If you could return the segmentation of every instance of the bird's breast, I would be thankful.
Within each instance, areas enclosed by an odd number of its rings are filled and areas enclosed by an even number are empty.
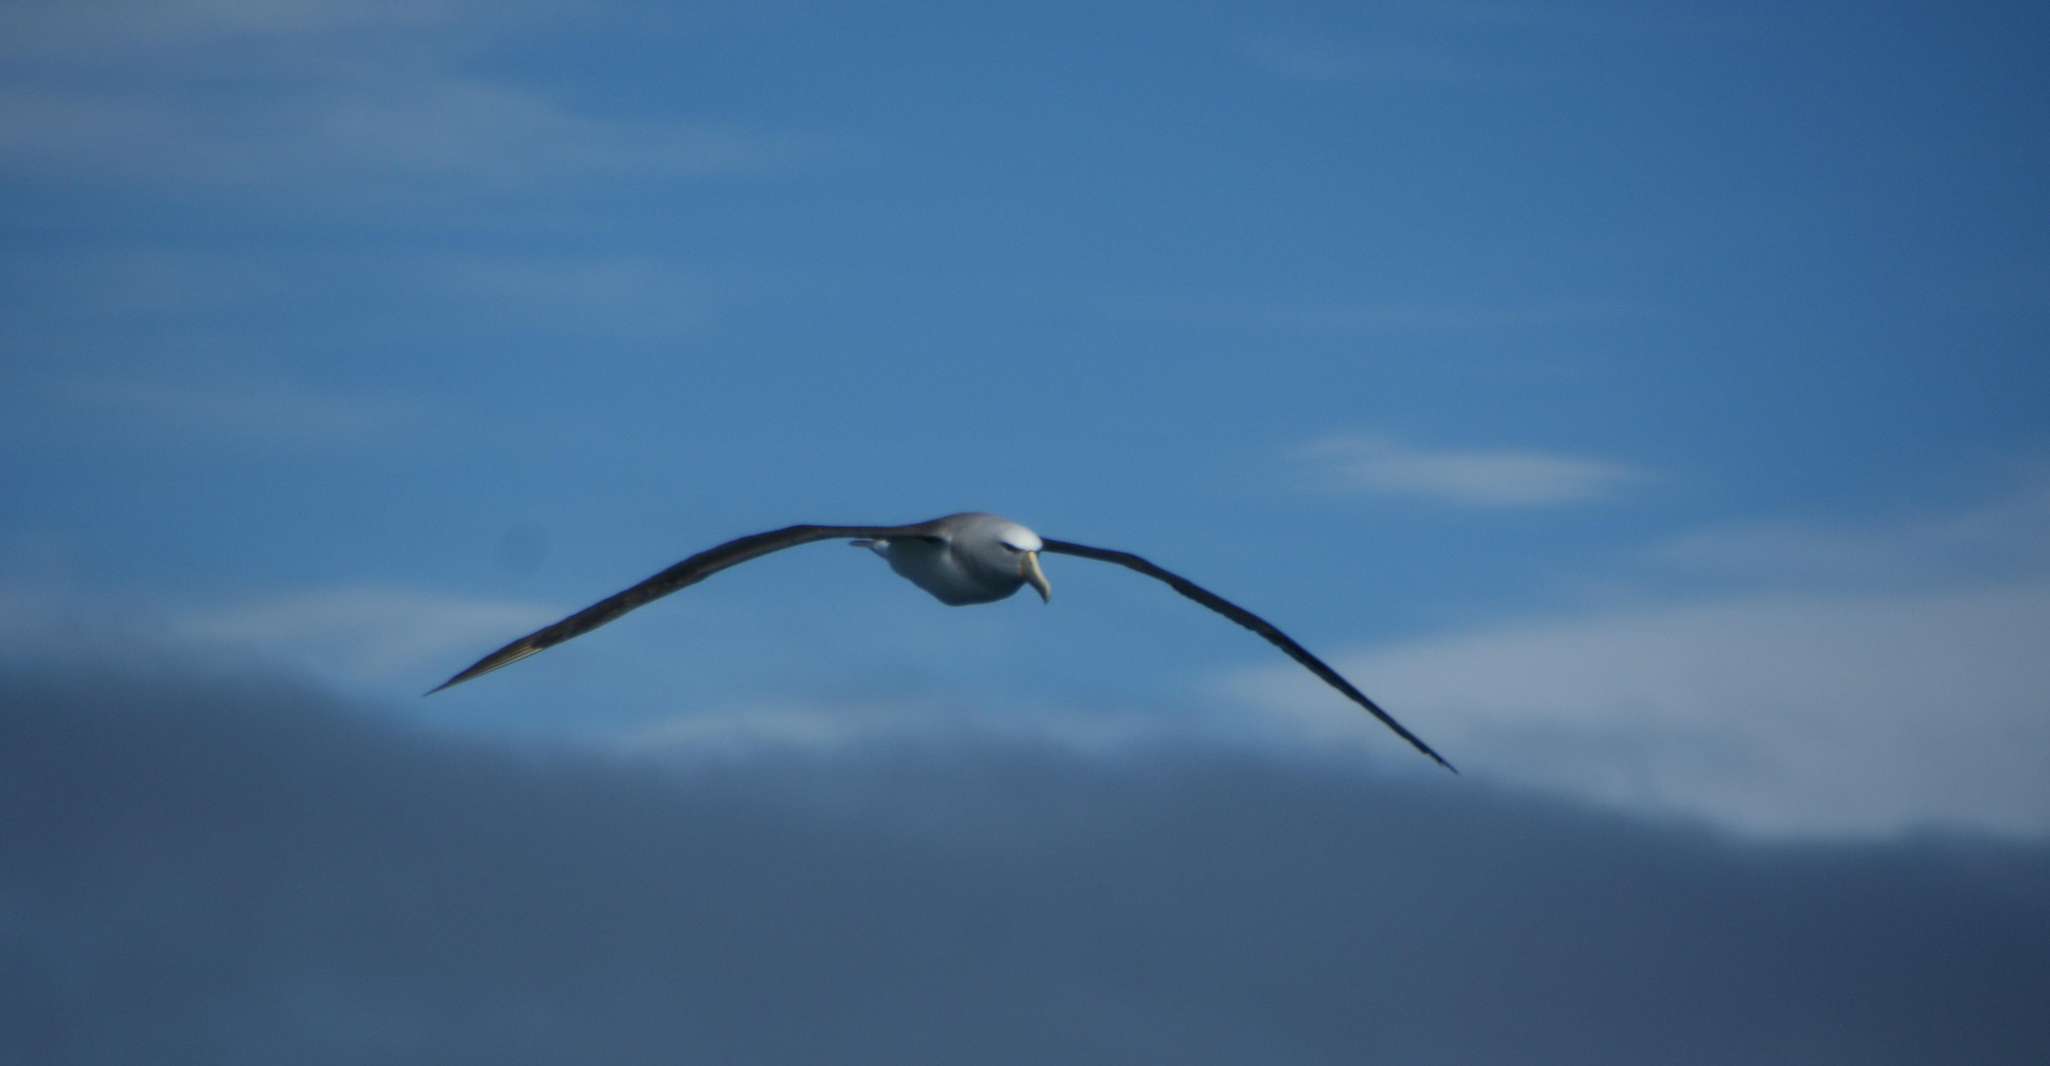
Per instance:
[[[934,545],[919,541],[891,541],[884,553],[892,569],[945,604],[956,606],[993,602],[1011,596],[1023,584],[1022,579],[989,574],[968,565],[945,545]]]

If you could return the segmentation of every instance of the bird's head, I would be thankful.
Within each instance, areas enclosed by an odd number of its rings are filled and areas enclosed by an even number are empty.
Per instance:
[[[954,537],[954,547],[978,568],[994,573],[1001,573],[1031,586],[1041,595],[1043,602],[1050,602],[1050,586],[1040,566],[1039,553],[1043,547],[1042,539],[1030,529],[1015,522],[992,515],[978,516]]]

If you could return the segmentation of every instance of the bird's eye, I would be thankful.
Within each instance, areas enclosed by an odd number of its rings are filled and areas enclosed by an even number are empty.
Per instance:
[[[1008,543],[1004,543],[1000,542],[1002,547],[1008,552],[1015,554],[1021,551],[1022,549],[1015,545]]]

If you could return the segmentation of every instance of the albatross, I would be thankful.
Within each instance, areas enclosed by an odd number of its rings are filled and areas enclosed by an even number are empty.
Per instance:
[[[429,691],[428,695],[497,670],[601,626],[637,608],[736,565],[778,551],[818,541],[842,539],[880,555],[894,571],[948,606],[961,606],[1001,601],[1029,584],[1049,604],[1050,586],[1039,560],[1042,552],[1109,562],[1162,581],[1181,594],[1261,636],[1374,717],[1424,755],[1452,771],[1450,763],[1326,663],[1264,618],[1134,553],[1041,537],[1021,524],[993,514],[975,512],[949,515],[921,523],[887,526],[799,524],[736,538],[691,556],[630,587],[497,649]]]

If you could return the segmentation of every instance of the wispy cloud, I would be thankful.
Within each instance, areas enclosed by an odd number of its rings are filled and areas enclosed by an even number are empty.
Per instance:
[[[2001,499],[1951,512],[1915,516],[1885,525],[1861,527],[1788,520],[1736,523],[1677,536],[1647,549],[1644,560],[1651,566],[1678,573],[1742,585],[1811,590],[1904,589],[1963,584],[2018,575],[2050,575],[2050,477]]]
[[[312,153],[372,161],[386,169],[505,181],[533,176],[590,175],[681,177],[762,171],[803,155],[812,145],[795,136],[768,134],[724,123],[657,118],[617,119],[576,111],[539,93],[511,86],[451,79],[436,79],[383,92],[315,101]]]
[[[1420,497],[1463,506],[1501,508],[1552,506],[1596,500],[1646,476],[1641,470],[1614,461],[1524,449],[1462,450],[1417,448],[1384,437],[1343,435],[1324,438],[1300,450],[1302,458],[1315,469],[1319,485],[1334,491],[1380,493]]]
[[[389,435],[418,421],[421,405],[401,397],[324,390],[290,379],[244,373],[219,375],[191,380],[139,375],[81,376],[60,380],[55,391],[70,403],[100,416],[120,419],[139,439],[158,440],[147,429],[164,430],[187,439],[245,438],[299,445],[357,445],[387,439]]]
[[[1427,87],[1527,82],[1572,72],[1557,61],[1564,56],[1586,57],[1588,41],[1621,36],[1626,40],[1646,37],[1759,35],[1759,21],[1746,15],[1636,11],[1622,5],[1602,10],[1538,3],[1434,2],[1364,5],[1320,24],[1281,25],[1245,35],[1237,44],[1249,64],[1275,77],[1312,84],[1410,84]]]
[[[0,55],[15,60],[0,89],[0,171],[40,177],[204,186],[258,191],[316,185],[335,191],[317,202],[334,207],[460,189],[466,196],[521,190],[552,182],[593,178],[678,179],[781,171],[837,150],[829,138],[695,113],[619,113],[578,106],[553,87],[480,70],[472,55],[481,36],[527,34],[553,18],[589,18],[588,11],[547,4],[488,7],[489,18],[464,18],[470,3],[350,4],[318,0],[267,0],[248,4],[31,4],[0,15]]]
[[[648,337],[671,337],[704,323],[722,298],[685,264],[649,257],[550,257],[506,256],[431,256],[422,258],[412,270],[423,288],[479,305],[479,312],[541,323],[555,330]]]
[[[1489,73],[1478,63],[1461,57],[1444,47],[1412,39],[1384,38],[1368,42],[1343,41],[1332,37],[1282,33],[1266,33],[1250,37],[1241,44],[1244,54],[1256,67],[1283,79],[1312,83],[1341,83],[1371,80],[1405,82],[1455,83],[1475,80]]]
[[[1648,309],[1612,301],[1561,300],[1511,305],[1484,305],[1452,303],[1336,303],[1324,304],[1278,303],[1252,308],[1247,316],[1263,325],[1305,333],[1333,335],[1372,335],[1402,333],[1463,333],[1580,326],[1644,316]]]
[[[578,177],[682,178],[774,171],[822,151],[825,142],[797,134],[768,132],[716,121],[670,117],[615,118],[583,113],[528,88],[446,77],[397,75],[371,84],[279,84],[272,93],[250,93],[225,102],[151,90],[85,91],[46,87],[0,91],[9,122],[0,129],[0,165],[21,172],[256,187],[283,180],[452,179],[492,190]]]
[[[411,28],[444,23],[479,5],[461,0],[219,0],[107,0],[91,4],[66,3],[61,0],[21,0],[0,12],[0,53],[21,57],[104,57],[110,52],[185,47],[225,39],[259,37],[277,38],[344,30]]]
[[[173,637],[251,651],[306,667],[321,676],[377,681],[439,665],[457,652],[473,651],[543,624],[565,613],[558,608],[524,601],[471,599],[385,585],[350,585],[185,612],[172,621]]]
[[[1000,716],[981,715],[951,702],[926,697],[894,696],[888,699],[838,699],[830,701],[785,701],[710,708],[674,715],[627,731],[615,740],[623,751],[687,759],[786,750],[831,753],[876,746],[914,746],[998,739],[1085,754],[1101,754],[1224,732],[1212,721],[1164,720],[1156,715],[1095,709],[1089,711],[1008,705]]]
[[[1340,654],[1333,661],[1463,767],[1630,807],[1682,812],[1750,830],[1773,833],[1883,833],[1935,823],[2030,835],[2050,834],[2050,777],[2042,772],[2050,735],[2043,694],[2050,691],[2050,659],[2041,654],[2041,633],[2050,632],[2050,577],[2033,566],[2000,581],[1951,569],[1949,581],[1855,591],[1843,585],[1794,591],[1767,583],[1701,603],[1640,596],[1638,605],[1547,618]],[[1278,721],[1323,743],[1383,740],[1344,705],[1294,671],[1263,669],[1236,679],[1235,690]],[[1852,552],[1914,566],[1930,544],[1917,527],[1845,537]],[[1795,550],[1790,559],[1757,563],[1767,578],[1828,553],[1823,533],[1780,539]],[[2035,531],[2011,529],[1999,551],[2012,558]],[[1977,543],[2001,544],[1989,530]]]
[[[565,331],[669,337],[705,321],[731,290],[728,283],[715,284],[690,263],[662,256],[499,250],[490,254],[430,249],[378,253],[243,249],[231,253],[137,244],[0,264],[0,310],[6,311],[0,335],[26,345],[74,335],[83,324],[98,330],[129,329],[117,351],[84,354],[110,366],[165,359],[169,347],[188,369],[176,380],[190,388],[195,377],[209,390],[232,389],[236,380],[263,381],[261,369],[228,366],[193,371],[187,348],[268,349],[276,342],[261,334],[282,306],[333,313],[361,322],[365,304],[393,308],[385,315],[410,321],[417,332],[428,321],[454,317],[470,336],[481,322]],[[260,386],[274,391],[289,387],[272,380]]]
[[[8,322],[0,328],[0,336],[23,334],[27,323],[95,324],[145,321],[154,328],[169,316],[191,321],[211,315],[226,318],[243,314],[250,308],[271,306],[292,295],[290,279],[273,258],[141,243],[93,250],[53,250],[41,255],[0,260],[0,308],[6,309]]]

